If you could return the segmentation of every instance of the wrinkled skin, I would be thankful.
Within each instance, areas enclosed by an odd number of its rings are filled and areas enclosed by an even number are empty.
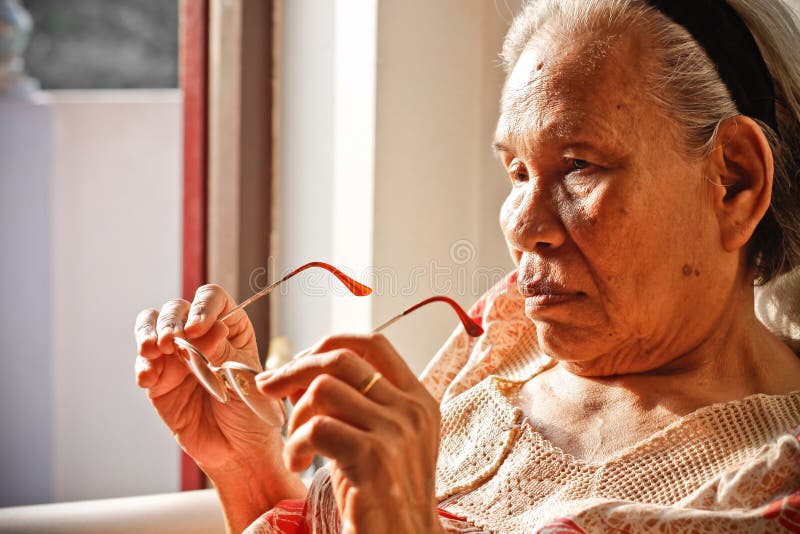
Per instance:
[[[276,373],[265,373],[257,377],[258,388],[273,399],[288,396],[296,400],[289,426],[284,459],[290,470],[299,471],[308,467],[315,452],[331,458],[331,480],[345,532],[384,532],[388,533],[437,532],[439,528],[434,498],[435,467],[439,440],[439,410],[437,404],[392,346],[381,334],[367,336],[345,335],[327,338]],[[384,376],[364,395],[358,390],[377,370]]]
[[[179,298],[169,301],[159,310],[143,310],[136,320],[135,332],[139,355],[136,361],[136,376],[139,386],[145,388],[156,411],[173,433],[178,443],[198,464],[218,488],[230,532],[240,532],[260,514],[281,499],[302,496],[305,489],[298,477],[287,470],[281,460],[283,446],[279,429],[265,425],[235,394],[227,404],[221,404],[208,394],[177,356],[173,339],[177,336],[189,339],[215,366],[227,361],[237,361],[260,370],[260,364],[252,325],[244,312],[238,312],[223,323],[217,319],[235,305],[230,297],[220,286],[207,285],[198,289],[193,304]]]
[[[762,392],[785,393],[800,387],[800,364],[797,358],[756,320],[753,311],[752,271],[746,258],[746,244],[769,205],[772,181],[772,157],[767,141],[755,122],[743,116],[728,120],[721,126],[715,149],[708,157],[692,156],[685,148],[681,128],[647,95],[640,74],[648,68],[645,41],[634,34],[618,37],[595,35],[565,37],[545,29],[533,38],[508,78],[495,144],[513,186],[499,217],[511,255],[518,266],[518,287],[526,297],[526,314],[536,326],[541,349],[559,363],[527,383],[521,406],[547,438],[581,458],[598,460],[655,432],[676,418],[702,406]]]
[[[437,532],[439,528],[433,492],[439,437],[439,409],[436,403],[384,336],[336,336],[325,339],[276,372],[257,375],[258,390],[277,401],[289,396],[296,405],[288,424],[286,444],[281,441],[279,429],[267,426],[235,396],[225,405],[211,398],[176,355],[173,338],[186,337],[216,365],[232,360],[260,369],[253,328],[243,311],[222,322],[218,319],[235,305],[228,294],[218,286],[210,285],[199,288],[193,304],[179,299],[168,301],[160,311],[146,310],[139,314],[135,329],[139,352],[136,365],[138,385],[147,389],[150,400],[183,449],[194,458],[215,484],[220,496],[229,532],[239,532],[282,499],[302,498],[306,490],[294,472],[306,470],[316,452],[331,458],[331,477],[345,532]],[[364,381],[377,372],[383,375],[365,395],[358,391]]]

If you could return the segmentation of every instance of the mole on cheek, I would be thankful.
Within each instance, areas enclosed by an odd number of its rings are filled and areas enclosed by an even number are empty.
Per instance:
[[[691,266],[687,264],[685,264],[682,269],[683,275],[686,277],[692,276],[693,270]]]
[[[699,275],[701,274],[699,269],[695,269],[694,272],[695,276],[697,277],[701,276]]]
[[[542,69],[543,67],[543,62],[541,62],[537,64],[536,69],[538,71]]]

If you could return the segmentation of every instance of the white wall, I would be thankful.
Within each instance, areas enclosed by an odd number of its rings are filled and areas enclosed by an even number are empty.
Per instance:
[[[178,490],[179,486],[179,448],[135,384],[133,366],[136,351],[132,333],[135,316],[140,309],[157,306],[180,291],[181,201],[181,100],[179,91],[89,91],[40,94],[40,103],[15,114],[0,104],[0,146],[2,189],[3,294],[12,298],[3,300],[2,358],[12,366],[1,374],[0,402],[2,418],[2,505],[107,497]]]
[[[289,0],[281,3],[277,23],[279,33],[277,67],[281,71],[275,93],[280,103],[276,111],[278,125],[275,154],[276,184],[276,225],[280,230],[276,253],[267,264],[270,279],[279,278],[278,274],[310,261],[333,261],[331,244],[334,88],[334,2],[313,0]],[[273,308],[272,335],[285,335],[300,349],[330,331],[330,296],[326,290],[329,280],[322,272],[308,272],[270,296]]]
[[[0,506],[38,502],[49,502],[50,498],[52,395],[50,316],[51,292],[50,276],[49,191],[51,113],[49,107],[27,100],[0,94],[0,252],[0,359],[3,365],[0,375],[0,450]]]
[[[490,149],[503,76],[497,58],[503,35],[519,3],[476,0],[346,0],[324,3],[291,0],[282,2],[283,37],[280,53],[280,173],[279,265],[328,255],[362,280],[375,286],[376,293],[367,299],[347,298],[339,290],[334,298],[296,294],[305,288],[295,286],[278,302],[273,333],[288,335],[299,349],[330,331],[366,331],[414,302],[435,293],[446,293],[468,307],[489,285],[489,273],[497,276],[511,267],[497,223],[498,209],[509,187]],[[456,317],[442,305],[435,305],[403,320],[386,332],[415,370],[420,371],[456,324]]]
[[[178,450],[170,433],[155,415],[143,391],[135,385],[133,366],[136,351],[132,331],[136,312],[147,307],[158,307],[167,299],[180,294],[181,203],[181,101],[179,91],[146,91],[56,93],[52,96],[54,125],[51,203],[52,258],[53,390],[53,499],[59,501],[178,490]]]

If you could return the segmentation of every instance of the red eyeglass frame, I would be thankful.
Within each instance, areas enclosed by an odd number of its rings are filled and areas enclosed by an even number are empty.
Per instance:
[[[254,378],[263,369],[255,369],[239,362],[227,361],[218,366],[214,366],[203,353],[186,339],[176,337],[174,340],[178,354],[195,377],[214,398],[222,403],[227,403],[230,398],[228,390],[234,391],[252,411],[268,424],[276,427],[285,424],[287,416],[284,406],[260,395],[257,391]],[[224,321],[253,302],[268,294],[284,282],[309,268],[322,268],[334,275],[355,296],[365,296],[372,293],[372,289],[350,277],[328,263],[315,261],[304,264],[251,296],[222,315],[218,320]],[[439,295],[427,298],[413,305],[376,327],[373,332],[377,333],[393,324],[403,317],[433,302],[443,302],[449,305],[457,314],[468,335],[475,337],[483,335],[483,329],[470,318],[461,306],[449,297]]]

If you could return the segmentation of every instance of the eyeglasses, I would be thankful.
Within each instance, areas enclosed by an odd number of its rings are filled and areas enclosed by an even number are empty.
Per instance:
[[[215,367],[202,352],[186,339],[175,337],[176,351],[192,373],[213,398],[222,403],[227,403],[230,399],[229,390],[234,391],[251,410],[269,425],[278,427],[286,423],[287,415],[283,403],[278,403],[261,395],[256,389],[255,376],[262,371],[239,362],[227,361]],[[264,296],[297,274],[312,267],[325,269],[335,276],[355,296],[365,296],[371,293],[371,289],[348,276],[332,265],[322,262],[310,262],[297,268],[279,280],[254,294],[220,317],[219,320],[224,321],[240,310]],[[406,309],[373,329],[373,333],[380,332],[410,313],[433,302],[445,302],[457,313],[462,324],[469,335],[476,338],[484,332],[453,299],[445,296],[432,296]]]

